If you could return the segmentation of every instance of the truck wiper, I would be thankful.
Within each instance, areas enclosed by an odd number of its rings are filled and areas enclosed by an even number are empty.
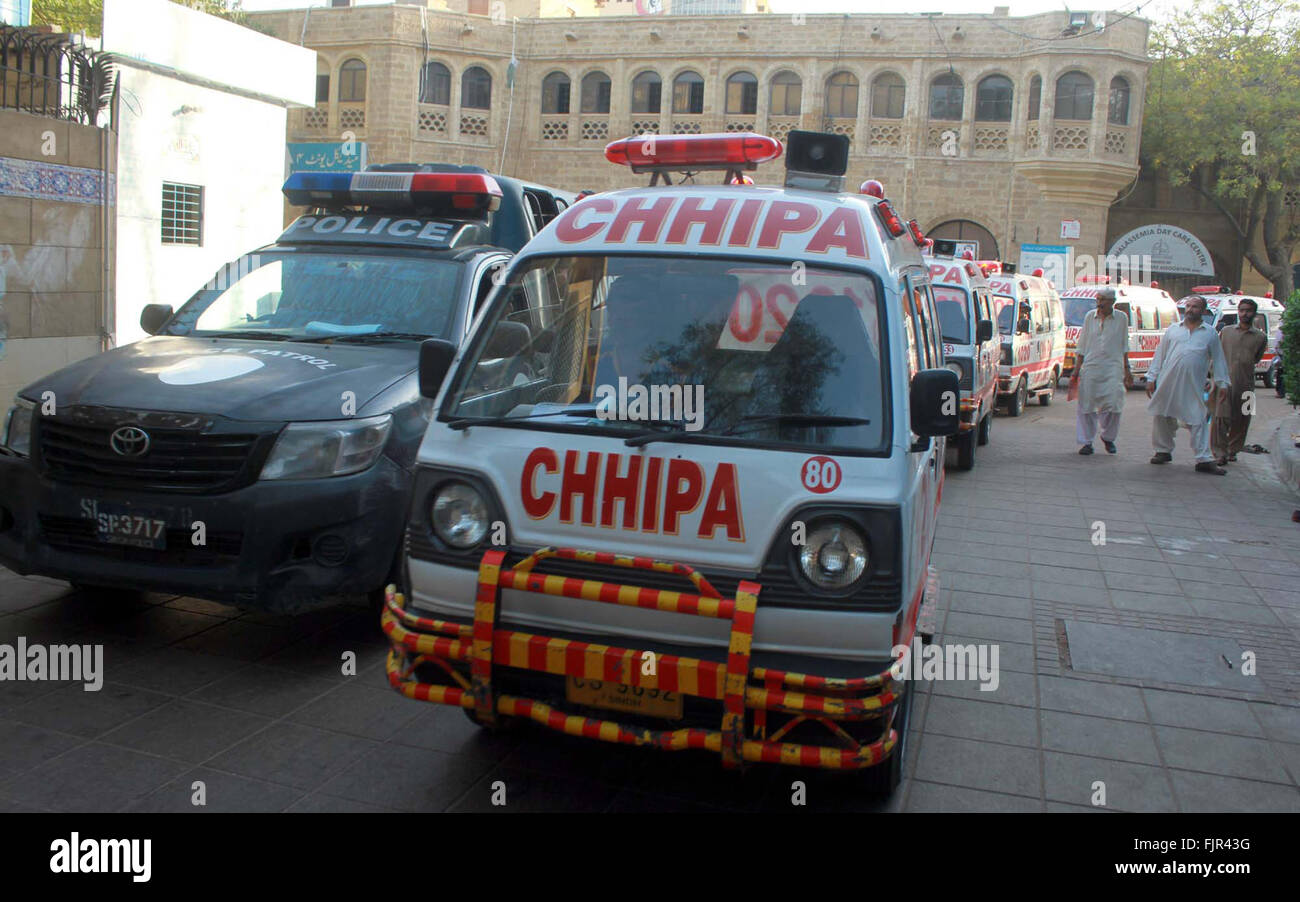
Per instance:
[[[499,425],[527,419],[558,416],[583,416],[594,417],[598,415],[596,405],[579,406],[518,416],[502,415],[498,416],[462,417],[447,421],[448,428],[460,430],[477,425]]]
[[[314,343],[333,342],[362,342],[374,340],[416,340],[421,341],[438,336],[430,333],[390,331],[379,331],[366,333],[351,333],[317,336],[301,339],[301,341]]]
[[[740,422],[728,429],[724,434],[733,434],[742,428],[748,426],[759,426],[771,423],[778,423],[784,425],[813,425],[829,427],[839,427],[867,425],[871,422],[868,418],[807,413],[784,413],[778,414],[747,416],[741,418]]]
[[[222,330],[209,332],[192,332],[190,337],[203,338],[237,338],[263,340],[280,341],[298,340],[293,336],[285,333],[256,330]]]

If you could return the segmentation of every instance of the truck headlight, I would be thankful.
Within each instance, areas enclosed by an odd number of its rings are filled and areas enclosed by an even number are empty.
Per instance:
[[[35,404],[22,398],[15,398],[15,402],[8,412],[5,421],[1,444],[12,452],[24,456],[29,456],[31,448],[31,434],[35,408]]]
[[[869,563],[865,539],[856,527],[845,521],[835,520],[815,526],[809,534],[799,553],[800,568],[804,576],[817,587],[829,590],[841,590],[847,588],[863,576]]]
[[[311,423],[292,423],[283,430],[262,469],[260,478],[264,480],[321,478],[353,474],[366,469],[374,463],[385,446],[392,422],[391,415],[360,419]]]
[[[457,549],[469,549],[481,543],[487,534],[490,522],[487,502],[479,491],[465,482],[449,482],[444,484],[435,492],[430,511],[430,521],[436,534],[441,541]]]

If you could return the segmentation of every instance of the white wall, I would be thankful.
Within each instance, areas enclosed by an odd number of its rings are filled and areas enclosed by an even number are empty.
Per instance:
[[[115,322],[109,324],[118,346],[146,337],[139,327],[140,312],[148,303],[182,304],[223,264],[274,239],[282,231],[287,103],[314,104],[315,52],[161,0],[105,0],[105,50],[120,55],[117,69],[120,82]],[[161,244],[162,182],[203,186],[203,237],[201,247]],[[231,85],[267,96],[259,100],[233,91]],[[137,58],[176,72],[132,65]],[[193,82],[191,75],[221,82],[209,86]]]

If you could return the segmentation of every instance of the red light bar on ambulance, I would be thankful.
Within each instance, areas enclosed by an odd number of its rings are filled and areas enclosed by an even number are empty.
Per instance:
[[[498,209],[502,198],[502,190],[493,176],[474,173],[415,173],[366,171],[355,173],[293,173],[284,185],[283,192],[290,204],[312,207],[362,206],[385,209],[430,209],[456,216],[480,215]]]
[[[907,234],[908,230],[898,215],[887,200],[879,200],[875,206],[876,213],[884,227],[892,237],[897,238]]]
[[[1086,275],[1078,277],[1077,281],[1081,284],[1109,284],[1111,280],[1109,275]]]
[[[612,142],[605,147],[605,156],[610,162],[629,166],[634,172],[658,170],[753,169],[760,163],[776,159],[782,152],[781,142],[774,138],[747,132],[713,134],[668,136],[650,135],[634,136]]]
[[[1195,286],[1191,289],[1192,293],[1199,294],[1211,294],[1223,292],[1222,286],[1216,285],[1202,285],[1200,286]]]

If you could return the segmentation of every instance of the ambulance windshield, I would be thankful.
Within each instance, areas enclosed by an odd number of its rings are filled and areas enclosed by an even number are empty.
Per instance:
[[[1062,303],[1064,310],[1065,322],[1067,326],[1081,326],[1087,313],[1096,307],[1096,300],[1094,295],[1084,297],[1062,297]]]
[[[458,283],[465,266],[451,261],[391,255],[316,253],[251,253],[228,265],[183,306],[167,329],[167,334],[266,338],[270,340],[360,340],[375,335],[445,336],[452,325]]]
[[[794,270],[789,263],[702,257],[674,258],[639,255],[547,258],[515,272],[483,324],[447,397],[443,415],[455,418],[497,417],[525,421],[529,428],[608,432],[631,436],[656,428],[690,440],[725,438],[739,442],[880,451],[887,430],[876,286],[868,275],[809,267]]]
[[[1001,335],[1009,336],[1013,334],[1013,320],[1016,304],[1013,298],[1002,295],[994,295],[993,299],[996,315],[998,330]]]
[[[946,285],[933,285],[933,294],[943,340],[958,344],[970,344],[972,340],[968,315],[969,303],[969,296],[965,289]]]

